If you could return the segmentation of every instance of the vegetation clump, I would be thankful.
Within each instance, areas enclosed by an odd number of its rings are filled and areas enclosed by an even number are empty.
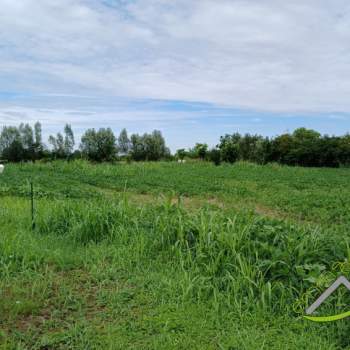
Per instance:
[[[238,161],[246,161],[261,164],[276,163],[284,165],[314,167],[344,167],[350,165],[350,135],[338,136],[321,135],[316,131],[304,128],[298,128],[293,132],[270,138],[257,135],[242,135],[238,133],[222,135],[217,146],[210,149],[206,143],[196,143],[194,147],[187,150],[179,149],[172,155],[161,132],[156,130],[149,134],[132,134],[129,139],[128,132],[124,128],[116,138],[111,128],[89,129],[83,134],[78,148],[74,149],[75,141],[73,131],[70,125],[65,125],[64,134],[60,133],[49,137],[50,149],[45,146],[42,140],[40,123],[36,123],[34,129],[28,124],[22,124],[18,127],[4,127],[0,134],[0,157],[10,162],[62,159],[85,159],[96,162],[113,162],[118,160],[137,161],[183,160],[187,158],[213,162],[216,166],[222,163],[234,163]]]
[[[8,164],[0,178],[0,325],[0,348],[39,349],[45,348],[62,349],[125,349],[129,348],[146,349],[261,349],[262,343],[273,349],[307,349],[342,349],[348,347],[348,321],[344,320],[320,326],[301,318],[305,309],[337,276],[336,266],[347,266],[350,258],[348,237],[350,205],[348,169],[312,169],[271,165],[262,166],[241,162],[231,165],[214,166],[206,162],[188,162],[182,165],[166,162],[139,162],[131,164],[95,164],[84,161],[57,161],[48,163]],[[349,295],[339,290],[320,311],[323,316],[345,311],[350,302]],[[35,182],[35,230],[31,229],[28,177]],[[341,269],[340,273],[347,276],[348,270]]]

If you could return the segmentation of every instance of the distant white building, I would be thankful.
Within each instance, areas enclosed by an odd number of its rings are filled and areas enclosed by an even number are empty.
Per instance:
[[[4,170],[4,168],[5,168],[3,164],[0,164],[0,174],[2,174]]]

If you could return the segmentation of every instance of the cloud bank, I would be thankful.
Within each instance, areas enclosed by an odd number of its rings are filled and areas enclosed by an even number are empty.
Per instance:
[[[38,119],[52,126],[67,120],[78,126],[85,126],[131,121],[135,123],[148,122],[149,126],[161,127],[162,123],[195,122],[202,118],[207,126],[218,117],[231,115],[233,120],[221,120],[223,128],[228,125],[239,127],[243,121],[234,119],[238,111],[255,125],[264,123],[268,119],[266,113],[287,117],[294,114],[308,118],[316,114],[325,116],[334,123],[342,123],[342,129],[349,122],[350,108],[350,4],[348,0],[297,0],[289,1],[267,0],[77,0],[0,0],[0,124]],[[187,107],[179,109],[179,102]],[[167,106],[159,106],[162,100]]]
[[[108,1],[88,0],[0,0],[0,80],[1,86],[11,91],[19,91],[86,94],[107,94],[111,96],[207,102],[234,107],[286,112],[311,111],[331,111],[350,112],[350,3],[343,0],[278,1],[274,0],[179,0],[175,1],[161,0]]]

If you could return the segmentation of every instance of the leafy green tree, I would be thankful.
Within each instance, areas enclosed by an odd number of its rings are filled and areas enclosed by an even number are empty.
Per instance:
[[[146,160],[147,155],[146,153],[146,149],[143,137],[137,134],[132,134],[131,137],[131,156],[133,160],[138,161]]]
[[[225,134],[227,135],[220,137],[220,142],[218,146],[220,150],[221,154],[221,158],[224,162],[233,163],[237,161],[239,157],[239,141],[241,140],[241,136],[237,133],[232,135]]]
[[[26,153],[20,140],[17,139],[12,142],[11,146],[5,149],[2,154],[3,158],[10,162],[19,162],[24,160],[25,158]]]
[[[208,157],[210,161],[211,161],[217,166],[221,164],[221,154],[220,149],[214,148],[215,149],[211,149],[208,153]]]
[[[53,149],[52,151],[54,158],[66,158],[65,148],[64,139],[63,135],[59,132],[56,136],[50,135],[49,138],[49,142],[51,145]]]
[[[262,136],[258,135],[245,134],[245,135],[239,138],[238,145],[238,158],[241,160],[259,163],[262,164],[265,162],[266,154],[264,154],[268,145],[268,139],[264,139]]]
[[[24,158],[25,150],[23,146],[21,135],[17,127],[9,126],[5,126],[2,130],[0,136],[0,153],[2,157],[6,160],[10,162],[21,162]]]
[[[55,135],[57,136],[53,136],[51,134],[49,138],[49,142],[53,148],[52,152],[55,158],[68,159],[72,156],[74,149],[75,142],[73,130],[69,124],[66,124],[64,128],[64,134],[63,136],[60,132]]]
[[[34,126],[35,144],[39,147],[43,146],[42,145],[42,127],[40,122],[36,122]]]
[[[177,150],[175,155],[177,159],[183,160],[186,157],[187,153],[185,149],[179,149]]]
[[[206,158],[208,150],[208,145],[204,143],[196,143],[195,147],[194,148],[194,153],[197,159],[198,158],[204,160]]]
[[[256,144],[257,139],[258,138],[249,134],[245,134],[247,135],[242,136],[239,141],[237,145],[238,145],[238,158],[241,160],[250,160],[253,158],[254,148]]]
[[[289,134],[284,134],[275,138],[272,142],[272,160],[283,164],[287,164],[292,165],[295,160],[291,157],[291,150],[293,149],[294,145],[294,141],[293,137]]]
[[[272,160],[271,155],[272,157],[272,146],[271,142],[268,138],[258,137],[260,138],[256,141],[254,149],[251,160],[259,164],[265,164]]]
[[[41,127],[40,123],[35,123],[34,129],[28,124],[21,123],[18,127],[13,126],[9,127],[5,126],[2,130],[0,140],[0,154],[2,154],[2,157],[10,161],[27,161],[29,160],[34,161],[39,158],[43,156],[43,151],[44,147],[42,143],[41,134]]]
[[[74,135],[71,125],[67,124],[66,124],[64,128],[64,152],[66,157],[69,158],[73,154],[75,142]]]
[[[44,147],[42,139],[42,127],[40,122],[36,122],[34,126],[34,146],[35,160],[43,157]]]
[[[165,140],[160,131],[156,130],[155,130],[150,134],[145,134],[143,137],[145,145],[146,155],[146,160],[155,161],[157,161],[161,159],[166,157],[170,152],[168,148],[166,147]]]
[[[337,145],[336,147],[338,151],[338,163],[341,165],[346,166],[350,166],[350,134],[345,134],[342,138],[338,138],[337,141]]]
[[[166,146],[165,141],[160,131],[155,130],[150,134],[146,133],[142,136],[135,134],[131,135],[131,155],[133,160],[139,161],[146,160],[153,161],[157,161],[164,158],[168,157],[170,154],[170,150]]]
[[[0,137],[0,151],[2,152],[6,149],[10,147],[14,141],[21,141],[20,134],[17,128],[12,126],[4,126],[1,132]]]
[[[25,124],[21,123],[18,129],[20,134],[21,140],[22,145],[24,150],[23,155],[23,160],[35,160],[35,156],[34,137],[34,133],[32,128],[29,124]]]
[[[124,128],[121,132],[118,138],[118,150],[122,155],[126,155],[130,152],[131,146],[131,142],[128,136],[127,132],[128,131]]]
[[[117,148],[116,143],[116,139],[111,129],[109,128],[102,128],[97,131],[94,129],[90,129],[85,132],[81,139],[81,143],[80,148],[84,156],[90,160],[99,162],[106,161],[112,161],[116,159]]]
[[[334,167],[338,167],[344,165],[342,159],[342,150],[341,143],[344,138],[338,137],[330,137],[326,135],[318,140],[318,144],[317,155],[313,154],[318,158],[318,166]],[[344,157],[346,158],[350,160],[350,157]],[[350,153],[347,154],[350,155]]]
[[[321,135],[317,132],[313,130],[304,128],[298,128],[293,132],[292,136],[294,143],[292,148],[289,153],[293,164],[304,166],[321,166],[321,159],[320,148],[322,140],[320,138]]]

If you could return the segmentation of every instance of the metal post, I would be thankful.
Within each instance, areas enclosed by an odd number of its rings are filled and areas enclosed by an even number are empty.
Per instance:
[[[32,225],[32,230],[36,229],[35,228],[35,221],[34,204],[34,188],[32,180],[30,183],[31,197],[31,218],[32,222],[31,227]]]

